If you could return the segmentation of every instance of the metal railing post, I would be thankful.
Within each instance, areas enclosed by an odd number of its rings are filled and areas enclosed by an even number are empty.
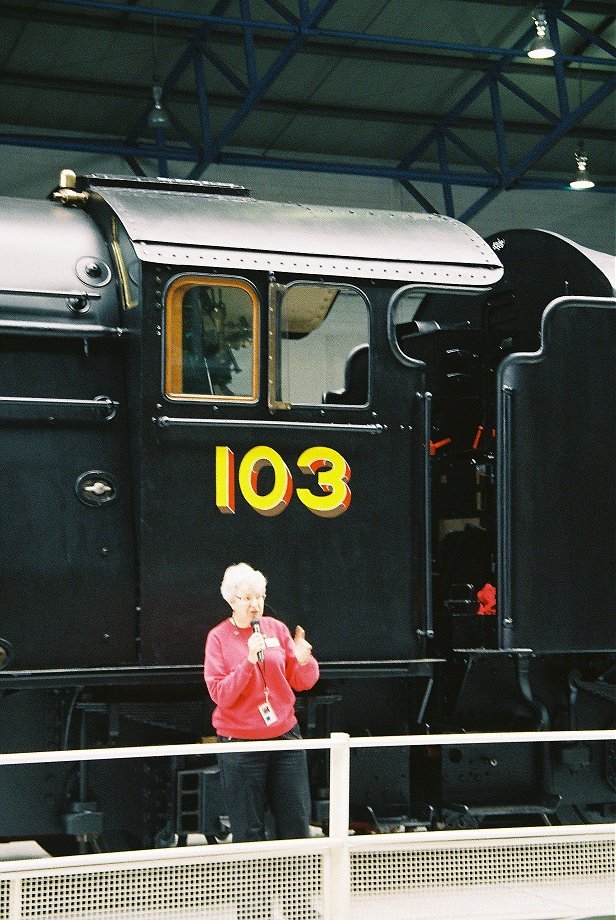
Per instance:
[[[330,769],[329,835],[332,846],[330,852],[330,870],[325,892],[326,920],[350,920],[350,872],[349,827],[350,759],[350,736],[345,733],[337,732],[331,734]]]
[[[8,920],[21,920],[22,914],[22,877],[20,875],[9,881],[9,891]]]

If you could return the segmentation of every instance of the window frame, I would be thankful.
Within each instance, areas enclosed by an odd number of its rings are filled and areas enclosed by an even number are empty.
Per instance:
[[[163,338],[162,389],[164,397],[175,402],[192,402],[254,405],[259,402],[260,394],[261,329],[261,299],[255,285],[247,279],[238,276],[188,273],[183,273],[170,279],[165,288],[163,295]],[[183,378],[184,367],[182,342],[183,328],[182,308],[184,296],[187,290],[194,287],[227,287],[245,291],[249,295],[252,305],[252,334],[253,350],[252,391],[250,395],[239,395],[187,393],[177,386],[178,375]]]
[[[360,411],[369,409],[372,403],[372,376],[370,372],[370,357],[372,353],[372,309],[370,300],[366,292],[352,283],[338,280],[296,278],[286,284],[275,280],[270,284],[269,301],[269,351],[271,358],[268,379],[268,403],[270,410],[318,410],[327,412],[341,409],[347,411]],[[280,364],[281,360],[281,343],[282,339],[281,326],[282,304],[286,291],[298,285],[321,287],[336,287],[341,291],[350,291],[360,296],[366,306],[367,324],[367,342],[358,344],[368,344],[369,366],[366,403],[358,404],[350,403],[330,404],[319,402],[310,403],[288,402],[281,400],[278,395],[281,378]]]

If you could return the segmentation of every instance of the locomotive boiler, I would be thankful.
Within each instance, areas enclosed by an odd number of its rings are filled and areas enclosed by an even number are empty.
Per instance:
[[[256,201],[240,186],[175,180],[65,174],[48,201],[0,200],[0,749],[6,752],[195,741],[213,734],[201,663],[205,634],[226,614],[218,588],[225,566],[244,559],[268,575],[268,611],[306,629],[322,667],[321,681],[297,705],[305,735],[426,733],[426,747],[353,753],[351,814],[358,828],[599,821],[615,816],[616,752],[608,743],[573,743],[429,748],[430,731],[610,728],[614,717],[614,418],[616,317],[613,260],[546,231],[508,231],[486,240],[453,219],[425,214],[345,209]],[[181,759],[0,767],[0,837],[39,839],[50,852],[172,844],[194,830],[217,840],[225,831],[213,757]],[[315,755],[311,763],[314,821],[327,825],[326,765]]]

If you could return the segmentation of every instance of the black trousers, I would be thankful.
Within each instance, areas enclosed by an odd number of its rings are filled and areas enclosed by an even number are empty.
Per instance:
[[[278,750],[270,752],[238,752],[218,755],[222,781],[228,808],[228,813],[234,842],[258,841],[266,839],[266,816],[268,807],[274,820],[274,835],[276,839],[292,839],[309,837],[310,797],[306,752],[298,750]],[[279,738],[296,740],[301,738],[298,725]],[[239,740],[221,736],[220,741]]]
[[[219,754],[218,759],[234,843],[266,840],[266,824],[268,809],[274,820],[274,835],[276,839],[308,838],[311,807],[306,752],[298,750]],[[262,878],[255,878],[254,885],[246,878],[250,891],[244,903],[240,895],[237,907],[237,920],[269,920],[274,902],[280,896],[286,920],[312,920],[321,916],[310,906],[311,896],[299,903],[291,885],[286,885],[284,880],[277,880],[273,886]],[[302,738],[297,725],[279,738],[296,740]],[[239,740],[220,736],[220,742]]]

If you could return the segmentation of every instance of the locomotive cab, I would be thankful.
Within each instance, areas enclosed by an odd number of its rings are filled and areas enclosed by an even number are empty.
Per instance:
[[[422,366],[391,347],[387,315],[393,293],[409,285],[472,292],[488,290],[503,272],[496,254],[470,231],[450,219],[425,215],[354,211],[258,202],[240,191],[201,184],[89,177],[75,187],[114,256],[122,326],[127,330],[125,377],[130,436],[126,449],[130,458],[138,616],[138,663],[150,666],[194,665],[201,655],[204,632],[221,617],[218,572],[233,559],[249,558],[269,573],[272,609],[296,618],[316,640],[320,660],[352,668],[356,660],[405,663],[426,658],[426,637],[431,631],[428,497],[426,493],[428,455],[429,405]],[[357,366],[363,353],[364,381],[358,384]],[[367,645],[364,622],[375,621]]]

